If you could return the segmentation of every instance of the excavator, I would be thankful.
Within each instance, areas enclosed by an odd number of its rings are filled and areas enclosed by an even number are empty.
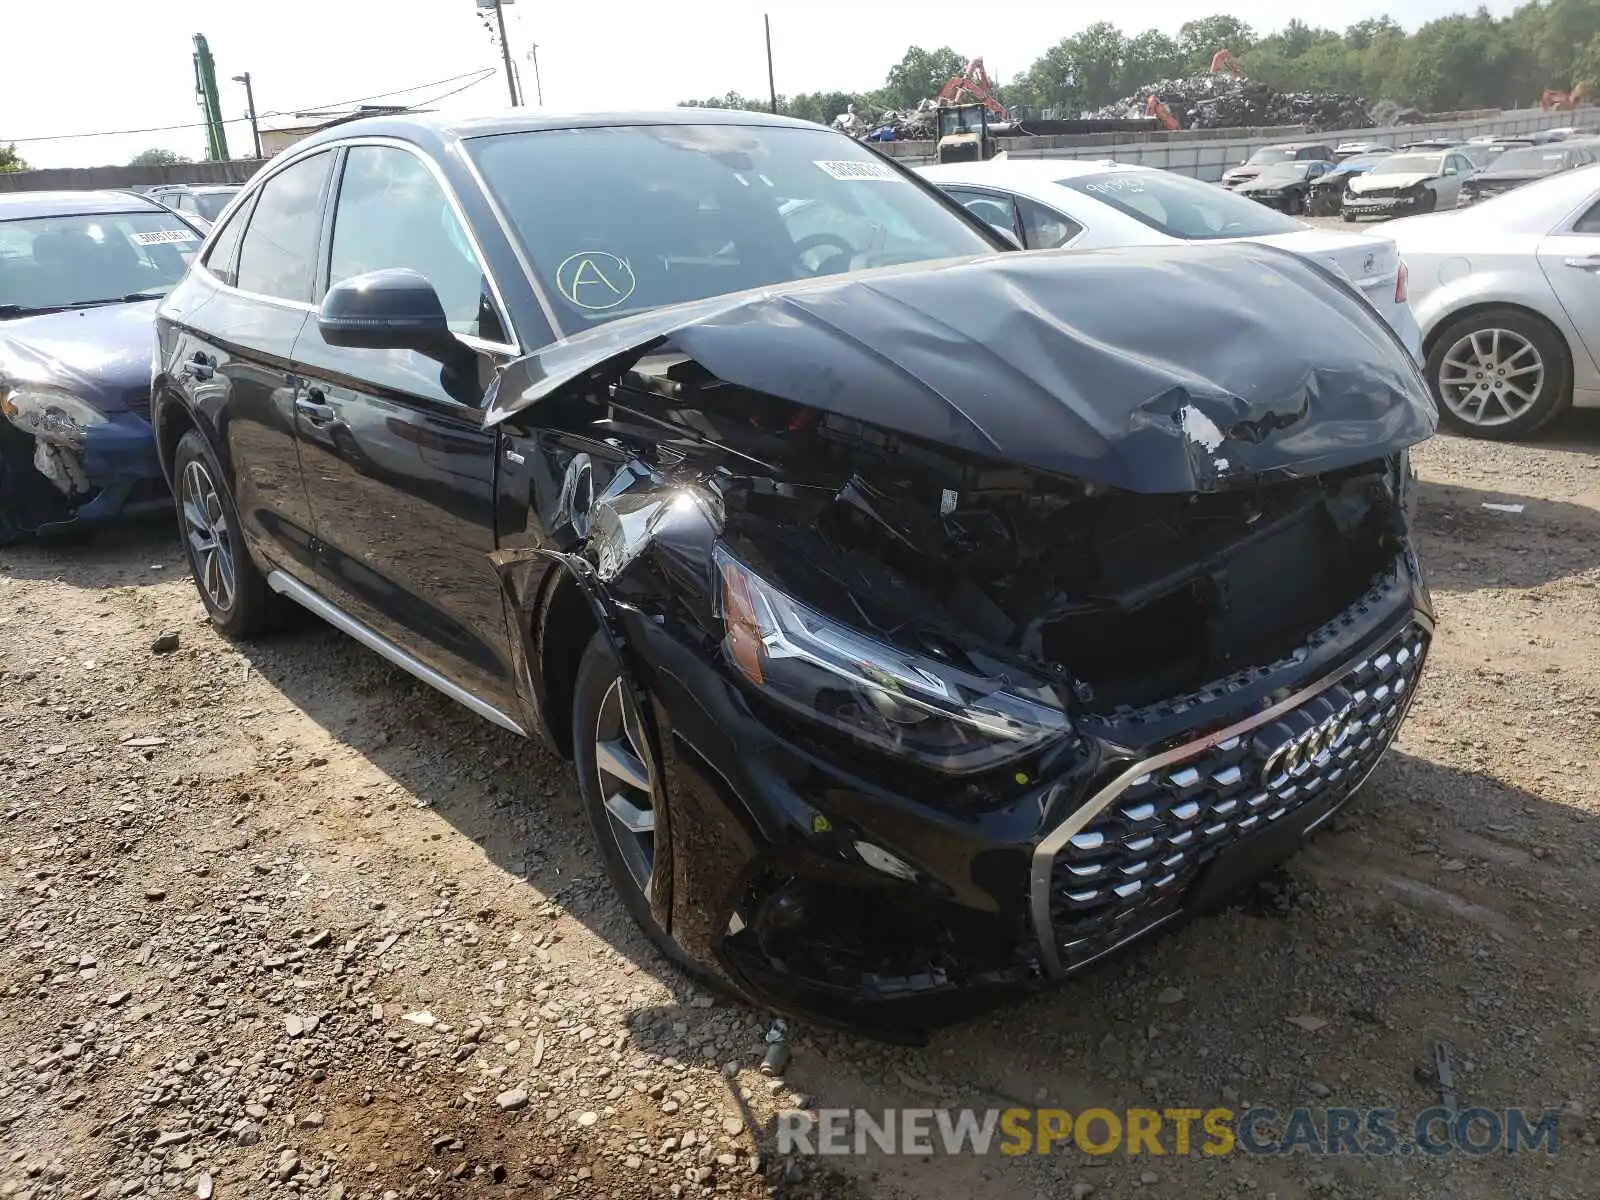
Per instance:
[[[1155,119],[1168,131],[1180,130],[1181,125],[1168,106],[1157,94],[1152,93],[1147,100],[1145,108],[1146,115]],[[1222,48],[1215,53],[1210,65],[1209,73],[1215,75],[1226,69],[1235,79],[1242,80],[1246,77],[1243,67],[1228,49]]]
[[[942,87],[936,98],[937,139],[936,159],[939,163],[987,160],[994,156],[994,145],[989,128],[989,117],[1001,123],[1010,123],[1010,113],[999,100],[981,58],[973,58]]]
[[[1546,111],[1556,110],[1561,111],[1573,110],[1583,104],[1589,92],[1588,82],[1581,82],[1569,92],[1552,89],[1543,90],[1541,97],[1541,108]]]

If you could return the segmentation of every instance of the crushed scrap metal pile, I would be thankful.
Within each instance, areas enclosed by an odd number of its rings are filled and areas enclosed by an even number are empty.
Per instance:
[[[1349,94],[1302,91],[1289,93],[1275,91],[1259,83],[1213,75],[1203,75],[1182,79],[1169,79],[1147,85],[1134,94],[1087,115],[1096,118],[1134,118],[1146,115],[1146,105],[1152,93],[1164,104],[1183,128],[1228,128],[1303,125],[1311,130],[1363,128],[1372,124],[1365,99]]]

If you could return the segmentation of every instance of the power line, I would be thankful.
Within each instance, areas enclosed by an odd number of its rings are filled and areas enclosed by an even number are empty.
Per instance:
[[[497,68],[487,68],[477,71],[363,97],[303,106],[288,112],[277,110],[259,113],[260,118],[290,115],[296,111],[311,111],[367,102],[469,79],[469,83],[423,102],[433,103],[477,85],[497,73]],[[2,137],[0,143],[34,143],[174,131],[206,127],[207,122],[192,122],[158,127],[25,137]],[[224,119],[223,124],[248,123],[248,117]]]

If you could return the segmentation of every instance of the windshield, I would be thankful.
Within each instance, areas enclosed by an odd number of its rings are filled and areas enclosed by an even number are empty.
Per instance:
[[[0,318],[163,295],[180,281],[200,245],[200,235],[173,214],[154,211],[42,217],[0,222]]]
[[[1301,223],[1236,193],[1187,177],[1160,171],[1115,171],[1060,180],[1059,185],[1080,192],[1166,235],[1186,240],[1253,237],[1299,231],[1305,227]]]
[[[1296,149],[1292,147],[1267,147],[1258,150],[1248,158],[1248,163],[1252,165],[1267,165],[1294,161],[1296,154]]]
[[[238,189],[196,193],[195,201],[199,214],[209,221],[215,221],[236,193]]]
[[[1529,147],[1509,149],[1498,157],[1495,163],[1497,170],[1519,171],[1537,171],[1556,170],[1563,166],[1568,156],[1569,151]]]
[[[1437,154],[1401,154],[1384,158],[1371,169],[1371,175],[1398,174],[1439,174],[1442,168],[1442,157]]]
[[[545,291],[574,324],[589,324],[657,307],[763,286],[875,267],[991,252],[999,248],[957,206],[924,189],[851,139],[827,129],[689,124],[568,129],[487,136],[468,142],[471,153],[523,244]],[[550,180],[577,181],[558,188]]]

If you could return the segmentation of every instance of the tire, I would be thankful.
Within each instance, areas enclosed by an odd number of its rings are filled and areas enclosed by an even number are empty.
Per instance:
[[[1525,310],[1502,307],[1479,310],[1449,324],[1433,340],[1425,370],[1438,404],[1442,423],[1457,434],[1484,439],[1509,440],[1531,435],[1557,417],[1571,405],[1572,363],[1565,341],[1553,327]],[[1481,368],[1484,354],[1492,365]]]
[[[660,770],[648,733],[638,720],[630,690],[604,634],[597,632],[586,647],[575,678],[573,705],[573,755],[582,802],[606,871],[626,910],[654,946],[679,967],[701,979],[707,979],[707,971],[688,956],[656,918],[639,872],[643,869],[653,888],[672,879],[671,844]],[[626,827],[648,802],[652,823],[659,819],[662,836],[651,834],[647,865],[637,855],[640,834]],[[610,769],[602,769],[599,747],[603,743],[611,744]],[[634,758],[620,773],[614,770],[622,753]],[[648,785],[642,788],[628,784],[629,776]],[[608,807],[608,794],[621,803]]]
[[[1346,212],[1341,207],[1340,216],[1342,221],[1346,223],[1356,223],[1357,217],[1352,213]]]
[[[229,639],[250,640],[280,626],[287,602],[272,592],[253,560],[243,536],[233,498],[225,476],[209,444],[196,430],[190,430],[180,439],[173,458],[174,500],[186,555],[199,594],[213,624]]]
[[[1431,213],[1437,210],[1439,197],[1437,192],[1429,188],[1426,199],[1421,209],[1422,213]]]

